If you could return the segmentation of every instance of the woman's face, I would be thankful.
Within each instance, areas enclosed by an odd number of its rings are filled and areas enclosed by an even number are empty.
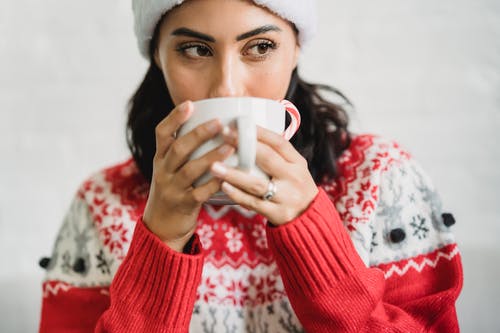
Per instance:
[[[175,105],[187,100],[194,101],[207,98],[235,96],[250,96],[268,98],[277,100],[284,98],[289,84],[292,71],[296,67],[299,50],[296,34],[291,24],[263,8],[257,6],[250,1],[238,0],[190,0],[168,13],[160,28],[158,46],[155,55],[155,61],[163,73],[172,99]]]

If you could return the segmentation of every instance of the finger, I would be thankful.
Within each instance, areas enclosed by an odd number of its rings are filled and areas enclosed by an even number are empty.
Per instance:
[[[224,165],[224,163],[216,162],[211,165],[210,172],[216,177],[247,193],[260,198],[266,193],[269,182],[269,180],[262,178],[234,168],[229,168]]]
[[[200,204],[205,202],[216,193],[221,189],[221,181],[218,179],[214,178],[205,184],[196,188],[195,188],[190,192],[192,200]]]
[[[222,125],[219,119],[213,119],[198,126],[186,134],[178,138],[172,143],[165,156],[167,171],[174,172],[180,168],[189,158],[189,157],[201,144],[214,137],[222,130]]]
[[[281,135],[267,129],[258,126],[257,131],[257,139],[262,142],[266,144],[279,153],[286,161],[291,162],[296,162],[303,159],[302,155],[296,150],[290,142],[284,139]]]
[[[269,216],[272,210],[275,206],[274,202],[268,201],[262,200],[262,199],[253,195],[247,193],[224,181],[221,186],[222,191],[234,202],[244,207],[255,211],[260,214],[265,216]]]
[[[156,147],[156,158],[163,158],[168,149],[175,139],[175,134],[181,125],[187,121],[191,115],[193,110],[193,105],[191,101],[187,101],[174,108],[170,114],[166,117],[157,125],[155,129]]]
[[[184,188],[190,187],[193,183],[205,173],[209,170],[210,166],[215,162],[219,161],[223,161],[235,152],[235,148],[227,144],[223,144],[223,145],[194,160],[188,162],[181,167],[178,172],[178,177],[176,177],[176,183],[179,187]]]
[[[266,143],[258,142],[257,150],[256,155],[256,165],[265,173],[273,178],[278,178],[279,175],[283,174],[283,170],[288,170],[290,163],[287,161],[279,154],[269,146]]]
[[[232,127],[228,125],[223,126],[222,135],[224,142],[225,142],[232,145],[236,147],[238,143],[238,135],[237,130]]]

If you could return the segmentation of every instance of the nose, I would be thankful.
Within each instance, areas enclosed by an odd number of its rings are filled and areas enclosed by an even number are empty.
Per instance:
[[[242,72],[242,68],[239,66],[238,59],[231,55],[225,55],[218,60],[214,65],[211,77],[211,84],[209,94],[209,98],[222,97],[235,97],[244,95],[244,85]]]

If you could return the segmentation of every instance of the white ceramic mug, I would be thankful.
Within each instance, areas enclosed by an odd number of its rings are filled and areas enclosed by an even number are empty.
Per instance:
[[[236,167],[245,171],[263,178],[270,179],[267,175],[255,165],[257,141],[257,125],[283,135],[286,140],[290,139],[300,126],[300,114],[294,105],[288,101],[276,101],[268,99],[252,97],[224,97],[201,100],[193,102],[194,109],[193,113],[186,123],[181,127],[177,134],[178,137],[187,133],[199,125],[213,119],[219,119],[223,126],[236,124],[238,135],[238,146],[235,154],[225,160],[224,164],[230,167]],[[210,151],[223,144],[223,137],[219,135],[203,144],[190,156],[190,160],[198,158]],[[208,203],[222,205],[235,204],[222,192],[218,192],[208,200]],[[196,187],[206,183],[213,177],[207,172],[192,185]],[[290,116],[291,122],[287,129],[284,129],[287,112]]]

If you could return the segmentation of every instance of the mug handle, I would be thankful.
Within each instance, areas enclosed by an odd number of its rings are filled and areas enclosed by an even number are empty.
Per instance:
[[[287,141],[290,140],[300,127],[301,119],[300,113],[294,104],[287,100],[281,100],[280,103],[284,106],[286,111],[290,115],[291,119],[291,121],[288,127],[283,133],[282,135]]]
[[[255,163],[256,156],[257,136],[256,125],[254,117],[249,115],[238,116],[236,122],[238,130],[238,142],[245,142],[245,149],[238,149],[237,153],[238,157],[238,167],[243,170],[248,171],[252,168]],[[286,128],[282,135],[287,142],[297,131],[301,122],[301,116],[294,104],[287,100],[281,100],[280,103],[285,107],[285,111],[290,115],[291,121],[287,129]]]
[[[245,144],[245,149],[237,149],[238,161],[238,167],[245,171],[249,171],[255,164],[256,155],[257,139],[257,129],[255,120],[253,116],[249,115],[244,115],[237,117],[236,122],[238,132],[238,146],[241,142]]]

